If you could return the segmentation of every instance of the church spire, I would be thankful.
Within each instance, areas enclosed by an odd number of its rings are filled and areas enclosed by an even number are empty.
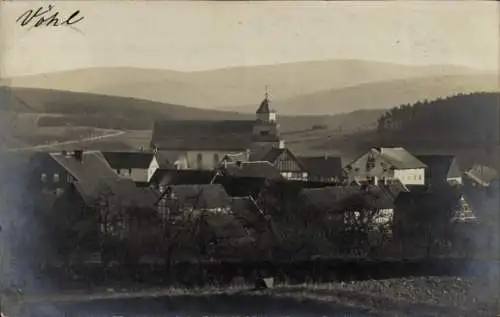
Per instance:
[[[269,98],[269,89],[267,85],[265,87],[265,95],[264,99],[261,103],[259,107],[256,112],[258,114],[269,114],[271,111],[270,103]]]

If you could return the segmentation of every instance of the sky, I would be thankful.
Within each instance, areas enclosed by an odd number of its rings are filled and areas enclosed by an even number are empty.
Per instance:
[[[275,1],[253,2],[137,1],[68,1],[52,2],[61,16],[69,16],[74,10],[80,10],[85,19],[75,26],[77,30],[67,27],[22,28],[16,21],[17,17],[27,10],[45,4],[34,1],[3,2],[0,8],[1,31],[0,77],[10,77],[92,67],[124,67],[155,68],[182,71],[196,71],[237,66],[248,66],[301,61],[336,59],[358,59],[420,65],[453,64],[497,72],[499,65],[499,3],[474,1],[369,2],[299,2]]]

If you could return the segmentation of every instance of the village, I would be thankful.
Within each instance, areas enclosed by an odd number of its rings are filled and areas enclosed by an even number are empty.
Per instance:
[[[44,221],[51,234],[45,234],[46,239],[53,242],[53,251],[43,261],[52,263],[56,259],[70,265],[92,262],[107,266],[113,263],[131,266],[146,262],[169,264],[197,261],[299,261],[323,258],[425,258],[443,256],[471,257],[481,252],[492,252],[497,244],[493,228],[489,231],[483,228],[493,223],[498,175],[494,168],[478,165],[460,171],[454,155],[414,155],[401,147],[371,147],[351,162],[343,162],[342,158],[329,156],[304,157],[295,155],[280,137],[277,115],[267,95],[257,109],[255,120],[238,121],[182,120],[157,120],[154,124],[150,148],[131,152],[84,150],[29,153],[23,164],[26,182],[22,186],[33,199],[22,199],[24,204],[30,203],[38,215],[52,215],[49,222]]]

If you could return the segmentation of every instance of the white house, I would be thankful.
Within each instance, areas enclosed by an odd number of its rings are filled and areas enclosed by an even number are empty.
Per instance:
[[[381,181],[398,180],[405,186],[417,186],[426,185],[426,172],[427,166],[417,158],[403,148],[399,147],[395,148],[376,148],[374,147],[359,157],[348,164],[344,168],[350,182],[372,182],[376,184]]]

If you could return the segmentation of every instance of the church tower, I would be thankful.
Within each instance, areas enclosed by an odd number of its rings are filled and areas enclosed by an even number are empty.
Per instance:
[[[253,146],[268,146],[283,147],[283,142],[280,142],[279,130],[279,126],[277,123],[277,115],[276,110],[272,109],[268,91],[267,86],[265,96],[256,112],[256,120],[254,125],[253,134]]]

